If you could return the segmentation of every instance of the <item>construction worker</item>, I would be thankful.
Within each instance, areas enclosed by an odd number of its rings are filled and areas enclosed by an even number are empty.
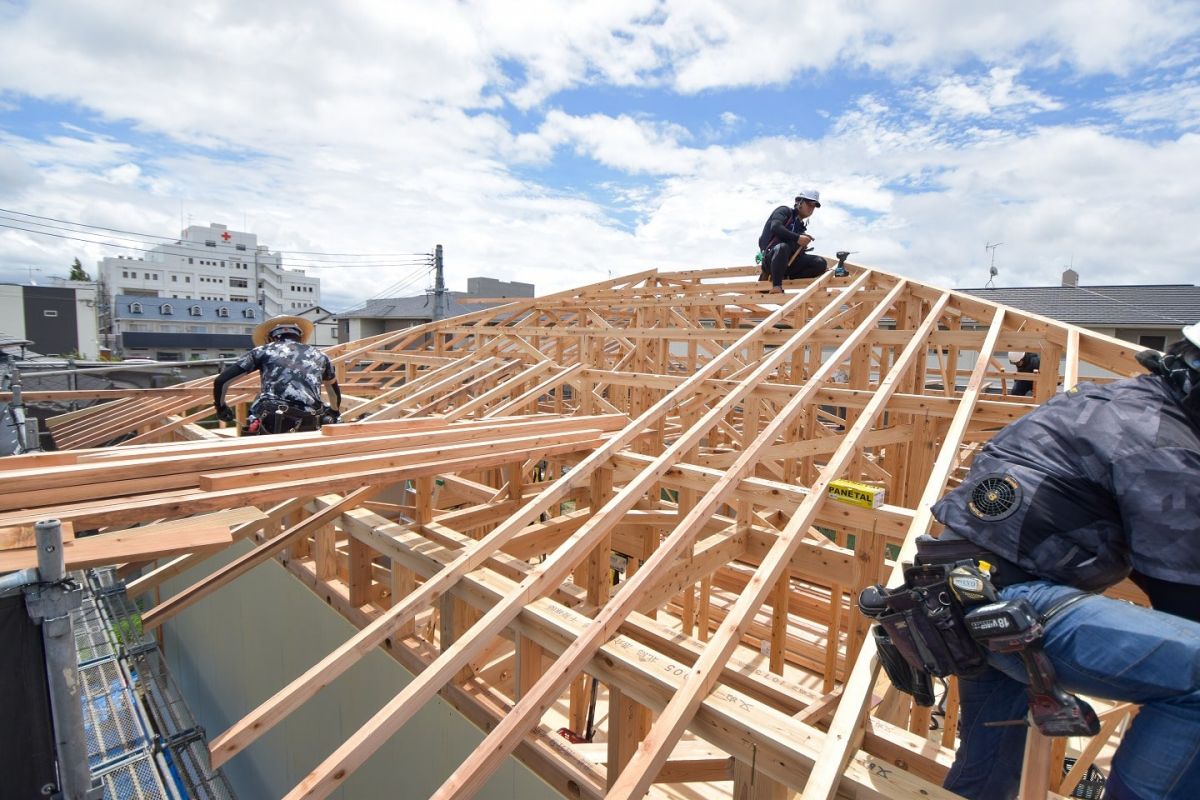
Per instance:
[[[1055,397],[999,432],[977,456],[966,479],[932,508],[946,528],[934,545],[979,547],[980,556],[994,566],[993,580],[1003,601],[1025,598],[1046,621],[1042,647],[1066,691],[1142,705],[1113,759],[1105,796],[1108,800],[1200,798],[1200,323],[1184,329],[1184,338],[1162,354],[1148,350],[1137,357],[1151,374],[1102,385],[1083,384]],[[960,749],[944,786],[972,800],[1002,800],[1016,796],[1027,728],[988,724],[1025,718],[1027,673],[1017,655],[992,653],[982,674],[960,678]],[[1128,575],[1146,592],[1155,610],[1094,594],[1113,586]]]
[[[1033,352],[1009,352],[1009,360],[1014,366],[1016,372],[1023,373],[1040,373],[1040,356]],[[1032,394],[1033,385],[1032,381],[1024,379],[1013,380],[1012,390],[1008,393],[1012,396],[1028,396]]]
[[[233,422],[235,414],[223,401],[226,384],[239,376],[257,371],[261,373],[261,391],[250,409],[250,421],[244,433],[280,433],[295,430],[316,430],[322,423],[337,422],[341,397],[332,364],[326,354],[306,343],[314,331],[310,320],[294,316],[277,316],[257,325],[252,336],[255,347],[218,375],[214,382],[214,404],[219,420]],[[331,403],[325,406],[321,399],[322,382],[326,385]]]
[[[765,224],[758,242],[763,257],[760,281],[771,280],[771,293],[783,293],[782,280],[787,279],[810,278],[823,274],[828,264],[823,257],[805,252],[814,239],[806,233],[808,220],[816,208],[820,208],[819,190],[807,189],[798,193],[791,208],[781,205],[774,210]]]

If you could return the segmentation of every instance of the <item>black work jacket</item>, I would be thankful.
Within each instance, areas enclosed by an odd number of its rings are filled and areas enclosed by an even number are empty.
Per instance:
[[[783,240],[795,244],[798,240],[800,235],[806,233],[807,224],[796,216],[794,208],[786,206],[779,206],[772,213],[765,224],[758,242],[759,250],[765,250]]]
[[[1089,590],[1101,590],[1118,582],[1134,569],[1153,578],[1200,586],[1200,421],[1185,410],[1181,393],[1159,376],[1148,375],[1104,385],[1083,384],[1054,398],[1003,429],[978,454],[965,481],[932,507],[936,518],[954,532],[1010,560],[1039,577]]]

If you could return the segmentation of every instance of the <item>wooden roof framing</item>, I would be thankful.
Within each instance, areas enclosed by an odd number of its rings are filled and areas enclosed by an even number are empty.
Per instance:
[[[787,295],[767,295],[748,267],[663,273],[652,270],[331,348],[344,394],[342,423],[315,434],[231,439],[195,424],[211,415],[211,380],[121,397],[50,421],[60,453],[5,459],[0,525],[20,526],[48,516],[106,530],[253,505],[262,513],[233,527],[233,538],[253,538],[255,549],[144,615],[150,629],[273,556],[361,629],[359,633],[212,741],[214,763],[230,760],[366,654],[381,645],[417,675],[286,796],[326,797],[437,693],[490,732],[435,796],[470,796],[511,752],[569,797],[635,797],[692,779],[764,797],[949,798],[938,786],[952,755],[956,711],[953,692],[935,732],[927,709],[913,708],[882,681],[854,597],[864,585],[887,581],[915,537],[934,526],[929,509],[994,432],[1088,371],[1120,376],[1139,373],[1130,344],[870,268],[852,266],[850,277],[793,282]],[[606,686],[605,750],[568,744],[547,731],[545,722],[565,713],[567,728],[582,730],[592,684],[589,675]],[[210,544],[198,553],[146,564],[125,554],[131,592],[147,591],[213,551]],[[1043,364],[1031,399],[1008,396],[1004,352],[1038,350]],[[837,478],[883,487],[887,503],[871,509],[832,500],[826,489]],[[1044,768],[1029,778],[1032,792],[1071,789]],[[249,376],[228,391],[241,416],[257,388]],[[1109,709],[1106,740],[1131,709]],[[613,586],[612,555],[623,568]]]

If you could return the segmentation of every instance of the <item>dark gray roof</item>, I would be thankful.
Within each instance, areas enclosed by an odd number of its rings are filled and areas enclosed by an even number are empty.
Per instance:
[[[1180,284],[1176,285],[1062,286],[988,288],[962,289],[965,293],[993,302],[1002,304],[1071,324],[1094,327],[1178,327],[1200,321],[1200,286]]]
[[[132,295],[117,295],[114,299],[113,317],[124,319],[143,319],[199,322],[203,321],[222,322],[241,321],[247,324],[254,324],[266,318],[263,310],[255,304],[241,301],[219,301],[195,299],[152,297]],[[141,312],[136,314],[130,310],[134,303],[140,304]],[[198,307],[200,313],[194,316],[189,312],[194,307]],[[227,316],[221,316],[218,311],[223,308],[227,310]],[[171,314],[164,313],[163,306],[171,307]],[[246,311],[252,312],[252,316],[247,316]]]
[[[432,320],[433,299],[431,295],[420,295],[409,297],[379,298],[368,300],[364,305],[336,314],[340,318],[392,318]],[[461,292],[449,292],[447,300],[447,316],[457,316],[501,304],[493,303],[464,305],[457,302],[457,298],[470,296]]]

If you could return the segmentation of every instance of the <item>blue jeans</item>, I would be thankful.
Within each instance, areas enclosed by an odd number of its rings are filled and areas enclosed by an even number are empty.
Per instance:
[[[1200,623],[1100,596],[1091,596],[1064,609],[1050,620],[1041,646],[1056,668],[1059,683],[1070,692],[1139,704],[1143,707],[1126,732],[1113,760],[1112,770],[1118,781],[1143,800],[1179,800],[1200,798]],[[944,787],[972,800],[1007,800],[1016,796],[1023,755],[1026,727],[984,727],[985,722],[1024,718],[1027,711],[1026,672],[1018,656],[992,654],[989,668],[976,677],[959,679],[961,705],[959,750]],[[1036,581],[1007,587],[999,592],[1005,601],[1025,597],[1040,614],[1076,589],[1043,581]]]

